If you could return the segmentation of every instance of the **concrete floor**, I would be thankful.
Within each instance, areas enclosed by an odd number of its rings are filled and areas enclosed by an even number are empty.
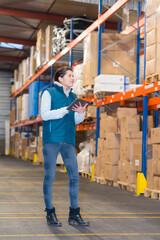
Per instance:
[[[92,239],[97,240],[141,240],[160,239],[160,201],[136,196],[132,193],[116,188],[106,186],[91,182],[88,179],[80,178],[80,185],[79,204],[81,208],[82,217],[90,221],[90,227],[75,227],[69,226],[67,221],[68,217],[69,202],[68,189],[68,178],[67,174],[63,172],[63,168],[57,168],[56,178],[54,184],[54,206],[56,207],[57,215],[63,225],[60,229],[53,226],[48,226],[46,223],[44,207],[42,187],[43,181],[43,166],[33,166],[31,162],[27,162],[10,157],[0,157],[0,158],[0,240],[48,240],[52,239],[79,240],[88,240]]]

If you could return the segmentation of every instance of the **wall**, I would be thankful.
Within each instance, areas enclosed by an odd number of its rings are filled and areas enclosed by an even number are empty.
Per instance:
[[[10,119],[10,78],[12,77],[11,73],[0,72],[0,155],[3,155],[5,152],[5,121]]]

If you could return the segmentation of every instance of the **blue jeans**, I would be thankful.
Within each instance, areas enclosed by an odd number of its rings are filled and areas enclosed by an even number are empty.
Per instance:
[[[44,164],[44,177],[43,190],[44,198],[46,209],[51,209],[53,208],[52,199],[52,189],[53,183],[55,176],[56,165],[58,153],[60,152],[69,177],[69,186],[70,206],[72,208],[76,208],[78,207],[78,203],[79,183],[79,177],[77,160],[75,150],[73,145],[65,143],[48,143],[43,146]]]

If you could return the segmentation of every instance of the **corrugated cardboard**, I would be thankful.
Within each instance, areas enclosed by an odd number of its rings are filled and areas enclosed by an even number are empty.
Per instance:
[[[104,149],[107,149],[120,148],[120,134],[116,133],[106,133],[106,140],[104,142]]]
[[[108,116],[105,118],[101,118],[100,121],[100,137],[102,138],[106,138],[106,134],[109,132],[117,132],[117,118],[111,117],[112,116]]]
[[[152,128],[151,131],[151,142],[152,144],[156,143],[160,143],[160,127],[156,128]]]
[[[114,165],[105,163],[105,170],[104,168],[105,179],[109,180],[114,181],[116,182],[118,179],[118,165]]]
[[[104,150],[104,154],[106,161],[106,163],[111,164],[118,165],[118,161],[120,160],[120,149],[106,149]]]
[[[138,115],[133,117],[128,116],[121,118],[121,137],[129,137],[131,132],[139,132],[140,130],[140,116]]]

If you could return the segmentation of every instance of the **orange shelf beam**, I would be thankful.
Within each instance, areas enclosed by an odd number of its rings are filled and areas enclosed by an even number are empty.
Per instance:
[[[85,124],[81,123],[83,124],[76,125],[76,131],[82,131],[91,130],[95,130],[96,128],[96,124],[94,123],[83,123]]]
[[[103,23],[110,17],[119,9],[128,2],[130,1],[128,0],[118,0],[116,3],[92,24],[85,30],[74,40],[57,55],[53,58],[46,64],[43,66],[41,70],[32,77],[28,83],[21,87],[17,92],[12,95],[11,99],[12,99],[22,92],[26,88],[34,81],[43,73],[56,62],[63,56],[69,52],[74,47],[80,42],[90,33],[96,29],[100,25]]]
[[[123,101],[129,99],[134,99],[136,97],[143,95],[143,91],[144,87],[142,86],[139,87],[134,89],[132,89],[132,90],[120,93],[114,94],[110,96],[100,99],[98,99],[97,103],[97,107],[99,107],[103,105],[110,104],[116,102]]]
[[[82,131],[91,130],[95,130],[96,128],[96,124],[94,123],[82,123],[77,125],[76,126],[76,131]],[[42,122],[42,118],[36,118],[35,120],[31,120],[21,123],[16,124],[12,126],[9,127],[11,128],[15,128],[31,125],[33,125],[37,123],[41,123]]]

